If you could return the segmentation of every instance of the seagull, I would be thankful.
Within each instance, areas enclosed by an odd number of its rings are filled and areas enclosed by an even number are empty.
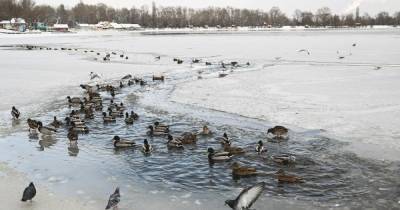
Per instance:
[[[100,78],[100,77],[97,73],[91,72],[90,73],[90,79],[92,80],[96,78]]]
[[[310,55],[310,51],[309,51],[306,49],[301,49],[297,51],[300,52],[305,52],[309,55]]]
[[[120,196],[119,187],[117,187],[114,193],[110,195],[108,203],[105,209],[107,210],[111,208],[116,209],[117,209],[117,206],[120,201]]]
[[[252,187],[247,188],[243,190],[235,200],[227,200],[225,201],[225,205],[227,205],[234,210],[249,210],[250,208],[255,202],[261,194],[265,188],[265,182],[261,182]]]
[[[13,118],[14,119],[18,119],[20,115],[19,109],[18,111],[13,105],[12,109],[11,114]]]
[[[21,200],[22,201],[24,202],[30,200],[31,202],[33,198],[34,198],[36,194],[36,189],[33,183],[34,182],[31,182],[28,187],[26,187],[23,193],[23,196]]]

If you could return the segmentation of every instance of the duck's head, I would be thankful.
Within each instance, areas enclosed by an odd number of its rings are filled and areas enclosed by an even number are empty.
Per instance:
[[[41,121],[39,121],[37,122],[38,126],[39,127],[43,127],[43,125]]]
[[[72,98],[69,96],[65,97],[70,100]]]
[[[224,132],[223,137],[227,139],[228,139],[228,136],[226,132]]]
[[[267,134],[272,133],[273,133],[273,128],[269,128],[267,132]]]
[[[209,154],[214,154],[214,152],[215,152],[213,148],[209,147],[211,148],[207,148],[209,149],[207,150]]]
[[[169,134],[168,135],[167,139],[168,137],[168,141],[172,141],[173,140],[173,136]]]
[[[121,102],[120,105],[122,107],[125,105]]]
[[[240,164],[238,162],[234,162],[231,166],[231,169],[235,169],[240,168]]]
[[[225,203],[226,206],[227,204],[230,208],[234,209],[235,201],[236,200],[226,200]]]
[[[55,115],[53,119],[55,120],[53,121],[57,121],[57,119]]]
[[[157,120],[155,123],[154,121],[154,125],[157,126],[160,124]]]
[[[144,145],[149,145],[148,140],[146,139],[144,139]]]
[[[16,109],[15,106],[12,106],[12,110],[15,110]]]
[[[106,114],[108,113],[104,112],[102,113],[103,117],[106,117],[108,115]]]
[[[206,132],[208,132],[209,129],[207,125],[204,125],[203,127],[203,131]]]
[[[259,142],[258,140],[258,145],[261,146],[263,146],[263,142],[260,140]]]
[[[116,143],[114,142],[119,142],[120,141],[120,137],[116,135],[113,137],[113,142]]]

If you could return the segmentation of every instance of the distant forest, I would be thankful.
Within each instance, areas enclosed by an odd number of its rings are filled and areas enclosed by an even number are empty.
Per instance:
[[[91,5],[80,2],[71,8],[67,8],[62,4],[55,8],[48,5],[38,5],[32,0],[0,0],[0,20],[8,20],[14,17],[20,17],[25,19],[28,24],[36,22],[43,22],[48,24],[63,23],[73,26],[79,23],[84,23],[95,24],[101,21],[113,21],[119,23],[137,23],[144,27],[153,28],[163,28],[167,27],[178,28],[190,26],[199,27],[207,25],[211,27],[219,26],[223,27],[236,26],[270,26],[277,27],[285,25],[318,27],[325,26],[339,27],[344,26],[392,25],[400,25],[400,11],[391,15],[387,12],[380,12],[375,16],[371,16],[367,13],[359,14],[358,10],[355,14],[349,14],[343,15],[333,14],[329,8],[325,7],[321,8],[314,12],[297,10],[291,16],[284,13],[277,7],[272,7],[269,11],[246,9],[241,9],[230,7],[210,7],[202,9],[196,9],[178,6],[172,7],[167,7],[159,6],[154,3],[150,6],[145,5],[140,7],[124,8],[117,9],[103,4]]]

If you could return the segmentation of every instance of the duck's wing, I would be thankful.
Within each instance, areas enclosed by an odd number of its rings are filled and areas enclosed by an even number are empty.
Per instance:
[[[255,185],[255,186],[244,189],[237,198],[236,200],[237,202],[237,209],[249,209],[255,202],[261,194],[265,188],[265,182],[262,182]]]

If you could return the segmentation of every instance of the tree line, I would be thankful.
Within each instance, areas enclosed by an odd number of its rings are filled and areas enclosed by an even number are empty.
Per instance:
[[[212,27],[247,26],[268,26],[277,27],[285,25],[318,27],[329,26],[335,27],[348,26],[389,25],[400,25],[400,11],[391,15],[387,12],[381,12],[374,16],[370,16],[367,12],[362,15],[356,14],[351,14],[343,15],[333,14],[329,8],[325,7],[318,9],[316,12],[296,10],[292,16],[288,16],[277,7],[272,7],[268,12],[260,9],[241,9],[230,7],[211,7],[200,9],[196,9],[178,6],[172,7],[157,6],[154,2],[151,6],[144,5],[140,7],[124,8],[117,9],[101,3],[100,4],[92,5],[81,2],[70,8],[66,8],[62,3],[57,7],[52,7],[48,5],[38,5],[32,0],[0,0],[0,20],[6,20],[15,17],[20,17],[25,19],[29,25],[36,22],[41,22],[49,24],[62,23],[73,26],[79,23],[84,23],[95,24],[101,21],[106,21],[122,23],[137,23],[144,27],[163,28],[168,27],[179,28],[191,26],[198,27],[208,26]]]

